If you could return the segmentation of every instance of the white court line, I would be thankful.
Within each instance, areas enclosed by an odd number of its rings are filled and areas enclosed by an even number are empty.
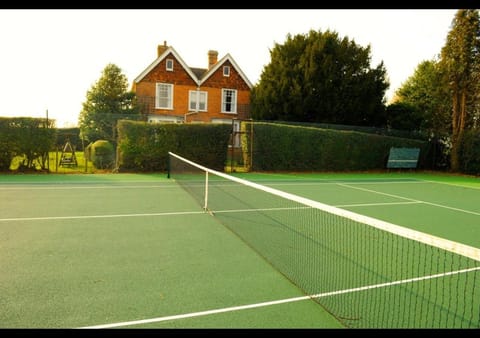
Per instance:
[[[45,186],[14,186],[2,187],[0,184],[0,190],[60,190],[83,189],[135,189],[140,188],[138,189],[155,188],[173,188],[178,189],[178,187],[174,185],[166,184],[161,185],[120,185],[116,186],[106,185],[84,186],[85,185],[79,186],[75,185],[67,186],[57,186],[53,185]]]
[[[352,186],[351,186],[347,184],[338,183],[338,185],[353,189],[355,189],[369,192],[373,193],[387,196],[401,199],[417,203],[421,203],[433,206],[447,209],[457,211],[464,213],[480,216],[480,213],[463,209],[448,206],[429,202],[425,201],[408,198],[402,196],[391,194],[380,192],[374,190],[363,188]]]
[[[59,216],[37,217],[10,218],[0,219],[0,222],[19,221],[45,220],[54,220],[77,219],[83,219],[106,218],[133,217],[140,217],[159,216],[182,215],[205,214],[205,211],[186,211],[184,212],[173,212],[153,213],[131,214],[123,214],[101,215],[95,215],[73,216]]]
[[[322,182],[288,182],[270,183],[264,184],[270,186],[287,186],[292,185],[296,186],[307,185],[337,185],[341,183],[347,184],[349,182],[334,180],[330,180],[332,181]],[[418,184],[433,183],[426,181],[413,181],[409,180],[401,181],[387,181],[381,180],[377,181],[371,180],[364,182],[357,181],[348,184],[360,184],[358,185],[366,184],[364,185],[374,184]],[[259,182],[261,180],[256,180]]]
[[[480,189],[480,186],[462,185],[462,184],[446,182],[439,181],[425,180],[424,180],[425,182],[430,183],[434,183],[441,184],[458,187],[470,189]]]
[[[392,202],[372,203],[366,203],[352,204],[340,205],[336,205],[334,206],[340,208],[349,207],[354,207],[373,206],[393,205],[399,205],[418,204],[422,204],[422,202],[414,201],[408,201],[404,202]]]
[[[418,281],[433,279],[437,278],[480,270],[480,267],[476,267],[449,272],[436,274],[428,276],[418,277],[402,280],[377,284],[354,288],[336,291],[327,292],[313,295],[297,297],[272,301],[253,304],[216,309],[184,314],[153,318],[140,320],[121,322],[82,327],[77,328],[80,329],[102,329],[128,326],[151,323],[190,318],[214,314],[237,311],[274,305],[294,302],[325,297],[374,289],[397,285],[410,283]]]
[[[172,212],[152,213],[130,214],[95,215],[85,215],[63,216],[26,217],[8,218],[0,218],[0,222],[25,221],[57,220],[78,219],[112,218],[129,217],[140,217],[161,216],[205,214],[205,211],[187,211],[183,212]],[[244,212],[279,211],[289,210],[314,209],[309,206],[296,206],[294,207],[281,207],[267,208],[245,209],[237,209],[217,210],[213,211],[214,214],[219,213],[233,213]],[[340,205],[335,207],[350,207],[365,206],[388,205],[411,204],[415,204],[418,202],[390,202],[388,203],[380,203],[358,204]]]

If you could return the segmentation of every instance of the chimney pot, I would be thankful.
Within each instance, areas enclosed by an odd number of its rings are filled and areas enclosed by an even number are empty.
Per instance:
[[[213,50],[209,50],[208,53],[208,67],[209,69],[214,65],[217,63],[218,53],[217,51]]]
[[[157,57],[158,57],[162,54],[168,49],[167,42],[168,41],[164,41],[164,44],[162,45],[158,45],[157,50]]]

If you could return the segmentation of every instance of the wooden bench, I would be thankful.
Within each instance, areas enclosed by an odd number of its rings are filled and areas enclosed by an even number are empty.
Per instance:
[[[419,156],[420,152],[420,148],[401,148],[391,147],[390,150],[388,159],[387,164],[387,168],[416,168],[417,166]]]

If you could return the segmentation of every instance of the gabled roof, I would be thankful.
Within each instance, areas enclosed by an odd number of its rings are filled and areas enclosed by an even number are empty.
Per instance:
[[[249,88],[253,88],[251,83],[243,72],[231,56],[231,55],[227,53],[222,59],[221,59],[203,75],[199,84],[199,85],[206,81],[212,74],[228,60],[233,66],[237,71],[242,78],[249,87]]]
[[[252,85],[251,83],[235,61],[228,53],[213,66],[209,69],[201,68],[189,68],[173,47],[169,47],[153,62],[138,76],[134,79],[134,83],[138,83],[162,61],[164,60],[169,53],[172,53],[185,70],[194,81],[199,86],[207,80],[220,67],[228,60],[233,66],[248,86],[252,89]]]
[[[190,76],[197,84],[198,86],[199,82],[197,76],[193,72],[186,64],[173,47],[168,47],[160,56],[141,73],[138,77],[134,79],[134,82],[137,83],[139,82],[162,61],[166,58],[166,56],[172,53],[185,70]]]
[[[201,79],[203,75],[207,72],[207,69],[205,68],[192,68],[194,67],[190,68],[192,72],[196,75],[197,79]]]

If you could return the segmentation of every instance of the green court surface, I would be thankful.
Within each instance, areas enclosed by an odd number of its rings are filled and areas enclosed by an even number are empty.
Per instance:
[[[0,175],[0,328],[308,328],[344,328],[343,323],[310,298],[215,217],[203,211],[197,202],[172,179],[168,179],[166,174],[50,174],[46,175]],[[475,247],[480,249],[480,180],[472,177],[410,172],[387,173],[321,174],[284,174],[244,173],[236,176],[343,209]]]

